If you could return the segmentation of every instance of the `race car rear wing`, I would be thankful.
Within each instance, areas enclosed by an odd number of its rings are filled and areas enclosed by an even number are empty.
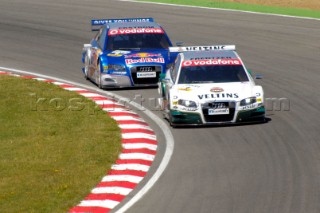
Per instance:
[[[169,47],[170,52],[179,52],[196,51],[204,51],[221,50],[236,50],[236,46],[234,45],[215,45],[211,46],[193,46],[175,47]]]
[[[154,19],[152,18],[126,18],[124,19],[97,19],[91,20],[91,31],[97,31],[101,28],[100,27],[108,23],[119,23],[136,22],[154,22]]]

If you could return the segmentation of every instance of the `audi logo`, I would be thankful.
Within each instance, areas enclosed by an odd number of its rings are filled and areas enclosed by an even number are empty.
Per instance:
[[[226,105],[223,103],[210,103],[209,106],[214,109],[217,109],[226,108]]]
[[[138,71],[143,72],[149,72],[153,71],[152,67],[140,67],[140,70]]]

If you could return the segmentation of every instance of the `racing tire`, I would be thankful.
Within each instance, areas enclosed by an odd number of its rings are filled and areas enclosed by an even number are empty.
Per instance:
[[[99,89],[103,89],[101,81],[101,72],[100,63],[97,64],[98,68],[98,77],[96,78],[96,82]]]
[[[175,128],[176,126],[172,121],[172,116],[170,112],[168,114],[169,123],[172,128]]]
[[[88,57],[86,54],[85,59],[84,74],[84,78],[87,80],[89,80],[88,74],[89,68],[88,61]]]
[[[175,128],[176,126],[172,121],[172,116],[170,112],[170,107],[171,109],[170,104],[170,98],[168,98],[167,102],[166,106],[167,105],[165,110],[167,111],[167,116],[169,123],[172,128]]]

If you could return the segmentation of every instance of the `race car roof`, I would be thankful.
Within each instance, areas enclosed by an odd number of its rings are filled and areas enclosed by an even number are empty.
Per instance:
[[[160,28],[160,25],[155,22],[125,22],[123,23],[108,23],[107,26],[108,28],[113,29],[131,28]]]
[[[228,50],[214,50],[210,51],[190,51],[181,53],[184,55],[184,60],[189,60],[214,59],[222,59],[220,58],[229,59],[239,59],[238,55],[234,52],[236,51]]]

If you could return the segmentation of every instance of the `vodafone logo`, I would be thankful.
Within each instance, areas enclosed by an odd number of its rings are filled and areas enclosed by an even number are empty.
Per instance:
[[[215,65],[240,65],[242,64],[240,60],[236,59],[213,59],[209,60],[192,60],[184,61],[182,65],[185,67],[190,66],[198,66]]]
[[[160,28],[142,28],[138,29],[113,29],[109,30],[108,35],[116,35],[133,34],[162,34],[164,33],[162,29]]]

